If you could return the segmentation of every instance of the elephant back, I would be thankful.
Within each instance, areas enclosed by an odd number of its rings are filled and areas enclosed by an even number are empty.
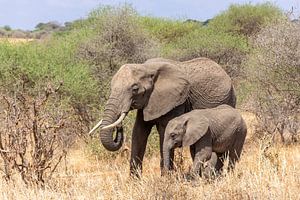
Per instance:
[[[228,105],[222,105],[215,108],[209,109],[205,109],[197,110],[199,115],[197,116],[206,116],[209,120],[209,124],[210,130],[213,134],[215,138],[215,143],[214,147],[216,151],[222,152],[222,151],[228,147],[223,146],[226,144],[230,146],[231,146],[231,140],[230,138],[234,137],[235,134],[244,134],[245,131],[240,129],[245,129],[246,127],[245,123],[241,115],[237,109],[235,109]],[[230,141],[226,141],[226,137],[228,140]]]
[[[222,104],[227,104],[235,108],[236,99],[234,90],[231,79],[227,73],[222,69],[222,67],[215,62],[207,58],[197,58],[192,60],[183,62],[180,64],[182,69],[186,74],[191,85],[189,95],[189,101],[191,104],[193,109],[212,108]]]

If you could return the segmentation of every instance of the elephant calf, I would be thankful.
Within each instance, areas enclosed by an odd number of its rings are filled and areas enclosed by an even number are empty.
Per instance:
[[[230,167],[234,167],[236,161],[239,159],[245,139],[247,131],[247,128],[245,122],[239,112],[230,106],[226,105],[221,105],[217,107],[209,109],[193,110],[171,120],[167,126],[163,145],[164,165],[165,170],[170,170],[171,168],[170,152],[177,147],[190,146],[190,150],[193,161],[193,165],[192,170],[193,174],[197,174],[206,176],[212,172],[211,169],[218,171],[223,167],[223,163],[222,159],[228,152]]]

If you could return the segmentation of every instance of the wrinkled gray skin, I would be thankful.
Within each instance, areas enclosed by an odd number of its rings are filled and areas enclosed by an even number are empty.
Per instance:
[[[179,147],[190,146],[190,150],[193,161],[192,173],[195,174],[207,176],[211,175],[213,171],[219,171],[223,166],[222,158],[228,153],[230,168],[234,167],[236,161],[239,160],[247,132],[247,127],[242,117],[237,110],[227,105],[221,105],[215,108],[209,109],[194,110],[173,119],[167,124],[163,146],[164,169],[167,170],[171,169],[171,160],[170,155],[174,148]]]
[[[123,65],[113,77],[111,83],[111,93],[106,105],[102,122],[100,128],[106,126],[115,122],[122,113],[128,113],[130,110],[137,109],[137,114],[135,124],[132,133],[132,147],[130,165],[130,173],[137,175],[138,169],[142,170],[142,163],[148,136],[153,126],[156,126],[160,136],[160,150],[162,159],[162,145],[164,138],[165,128],[169,120],[191,110],[196,109],[216,107],[221,104],[227,104],[235,107],[236,98],[231,79],[226,73],[218,64],[211,60],[206,58],[199,58],[184,62],[180,62],[159,58],[155,58],[149,60],[143,64],[129,64]],[[113,134],[114,128],[101,131],[100,138],[102,143],[107,150],[114,151],[118,150],[122,146],[123,138],[123,132],[120,126],[114,139]],[[161,158],[161,169],[163,166],[163,162]],[[173,151],[170,156],[173,157]]]

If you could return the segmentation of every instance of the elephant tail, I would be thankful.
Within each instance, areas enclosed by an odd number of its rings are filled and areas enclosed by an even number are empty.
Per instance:
[[[233,85],[231,86],[230,95],[229,93],[230,97],[228,103],[228,105],[233,106],[231,107],[236,108],[236,103],[237,99],[236,101],[236,95],[235,90]]]

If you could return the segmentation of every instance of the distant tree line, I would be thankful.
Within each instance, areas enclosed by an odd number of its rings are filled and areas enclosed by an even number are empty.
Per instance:
[[[39,23],[36,25],[34,30],[30,30],[30,31],[18,29],[13,29],[8,25],[6,25],[2,27],[0,27],[0,38],[26,38],[41,39],[45,38],[55,32],[61,32],[67,30],[72,24],[72,22],[65,22],[63,25],[59,23],[54,21],[50,21],[50,22],[43,23]]]

